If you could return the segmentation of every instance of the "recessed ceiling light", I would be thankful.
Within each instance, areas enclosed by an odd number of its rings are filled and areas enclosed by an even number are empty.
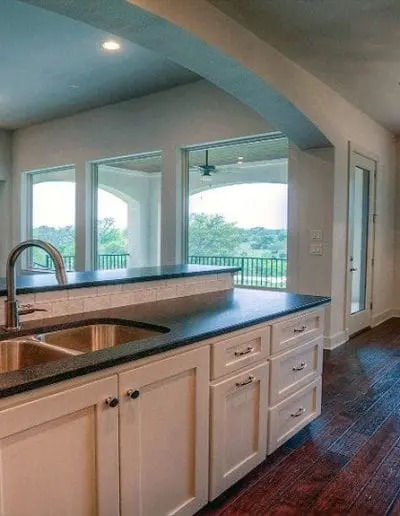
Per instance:
[[[102,48],[107,51],[116,51],[120,49],[121,45],[117,41],[113,40],[109,39],[111,40],[107,40],[102,43]]]

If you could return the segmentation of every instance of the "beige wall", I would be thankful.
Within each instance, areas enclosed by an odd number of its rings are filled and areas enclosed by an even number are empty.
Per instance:
[[[324,141],[321,132],[335,147],[333,184],[332,266],[330,271],[332,304],[330,312],[330,338],[332,346],[344,342],[347,337],[345,301],[347,261],[347,218],[348,148],[350,142],[367,155],[378,159],[376,249],[374,276],[374,321],[380,321],[390,314],[393,304],[395,210],[395,147],[391,134],[325,84],[233,20],[204,0],[129,0],[131,7],[125,2],[116,2],[112,13],[103,2],[88,0],[90,8],[82,9],[80,0],[65,2],[48,0],[45,6],[145,46],[194,71],[229,92],[262,115],[265,120],[274,120],[277,127],[286,127],[293,140],[304,148],[319,146],[307,143]],[[177,214],[176,193],[180,189],[165,173],[164,197],[165,217],[174,218]],[[172,257],[179,246],[175,239],[162,242],[167,256]],[[171,171],[176,161],[176,153],[171,150],[168,155]],[[34,4],[41,4],[41,0],[29,0]]]
[[[289,261],[288,282],[289,290],[303,293],[319,295],[330,295],[331,289],[332,243],[333,178],[334,154],[334,149],[322,149],[306,151],[302,151],[292,144],[289,149],[289,175],[288,179],[289,191],[289,202],[288,229],[290,237],[289,242]],[[310,246],[316,244],[321,245],[323,250],[323,256],[310,254]],[[311,241],[311,230],[322,230],[322,241]]]
[[[378,160],[376,246],[374,276],[374,297],[373,320],[379,321],[390,315],[393,304],[395,207],[394,191],[396,186],[395,161],[395,146],[391,134],[325,84],[204,0],[171,0],[164,2],[157,0],[129,0],[131,4],[149,13],[161,25],[160,19],[164,21],[162,28],[167,39],[162,42],[148,35],[149,47],[204,75],[228,91],[234,91],[236,97],[250,104],[259,112],[268,113],[268,106],[263,106],[262,83],[265,83],[265,99],[270,95],[271,87],[287,99],[322,131],[335,148],[332,209],[333,217],[332,240],[331,294],[333,301],[330,313],[330,339],[332,347],[347,340],[346,314],[347,227],[348,153],[349,142],[368,156]],[[232,62],[242,66],[240,83],[227,80],[231,76]],[[246,74],[251,82],[255,76],[260,80],[257,90],[250,95],[246,88]],[[146,34],[140,33],[141,44],[146,44]],[[196,58],[192,59],[190,53],[196,47]],[[218,66],[211,60],[211,55],[218,60]],[[132,32],[130,36],[134,41],[136,35]],[[182,30],[177,34],[176,26]],[[108,23],[104,19],[103,28]]]
[[[11,176],[12,172],[11,153],[11,132],[2,130],[0,130],[0,266],[5,263],[6,258],[11,245],[11,217],[10,213],[11,203]]]
[[[178,159],[180,147],[195,144],[268,132],[272,129],[259,115],[219,89],[204,81],[195,83],[127,102],[99,109],[25,129],[16,131],[13,138],[14,180],[16,196],[20,189],[20,174],[24,171],[70,163],[76,164],[79,199],[84,200],[87,194],[87,161],[109,157],[162,149],[164,158],[162,201],[162,263],[172,263],[180,258],[180,207],[181,179]],[[329,331],[327,345],[341,341],[345,334],[345,302],[343,286],[346,256],[347,176],[348,142],[343,134],[338,149],[301,150],[292,144],[289,159],[290,208],[289,289],[295,291],[334,296],[333,321]],[[391,138],[384,139],[385,131],[377,129],[378,142],[371,138],[370,152],[379,157],[378,186],[377,265],[374,291],[376,320],[392,308],[393,241],[394,201],[393,193],[394,174]],[[322,229],[324,237],[324,256],[309,256],[309,229]],[[17,201],[14,220],[14,241],[19,240],[18,207]],[[85,231],[80,227],[80,248],[85,245]],[[81,221],[82,202],[78,202],[78,217]]]
[[[271,131],[267,123],[251,110],[218,88],[204,81],[201,81],[137,99],[113,105],[16,131],[13,138],[13,166],[16,197],[20,191],[21,172],[66,164],[75,164],[78,195],[76,220],[83,221],[83,206],[88,195],[87,166],[88,161],[158,150],[163,152],[162,203],[162,263],[175,263],[179,258],[181,249],[180,232],[176,226],[176,219],[181,220],[181,168],[177,161],[181,147],[223,139],[227,139],[263,133]],[[83,224],[78,225],[77,252],[81,252],[87,241]],[[18,218],[20,202],[15,203],[13,236],[15,242],[20,239]],[[83,269],[88,261],[77,255],[78,266]]]

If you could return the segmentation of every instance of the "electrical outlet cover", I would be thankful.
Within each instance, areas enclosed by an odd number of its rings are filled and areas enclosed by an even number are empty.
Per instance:
[[[322,244],[312,244],[310,247],[310,255],[318,256],[322,256],[323,254],[323,248]]]
[[[311,230],[310,235],[311,240],[318,241],[322,241],[322,230]]]

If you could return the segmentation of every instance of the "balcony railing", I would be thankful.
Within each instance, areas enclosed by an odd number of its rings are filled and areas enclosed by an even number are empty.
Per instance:
[[[287,259],[270,258],[250,257],[212,256],[189,256],[188,263],[193,264],[206,265],[231,266],[240,267],[241,270],[235,273],[235,284],[239,286],[247,286],[271,288],[282,289],[286,289]],[[108,270],[128,267],[129,254],[126,253],[122,254],[101,254],[97,256],[97,269],[102,270]],[[53,261],[46,255],[44,263],[34,263],[36,269],[44,271],[50,271],[54,270]],[[75,256],[71,255],[63,255],[64,261],[67,271],[75,271]]]
[[[240,272],[235,273],[235,284],[239,286],[249,286],[282,289],[286,289],[287,259],[250,257],[209,256],[189,256],[188,261],[191,264],[209,265],[236,266],[241,268]]]
[[[97,255],[97,269],[102,270],[108,270],[124,268],[128,268],[128,262],[129,254],[126,253],[122,254],[101,254]],[[54,270],[54,266],[52,261],[50,257],[46,255],[44,258],[44,263],[34,262],[34,268],[45,271],[50,271]],[[70,272],[75,270],[75,256],[71,255],[63,255],[66,270]]]

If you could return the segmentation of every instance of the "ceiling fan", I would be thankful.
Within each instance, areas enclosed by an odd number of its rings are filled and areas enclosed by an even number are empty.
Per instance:
[[[215,173],[216,172],[216,168],[214,165],[210,165],[209,162],[209,152],[207,149],[205,152],[205,164],[197,166],[201,172],[201,180],[204,182],[211,182],[212,178],[211,173]]]

